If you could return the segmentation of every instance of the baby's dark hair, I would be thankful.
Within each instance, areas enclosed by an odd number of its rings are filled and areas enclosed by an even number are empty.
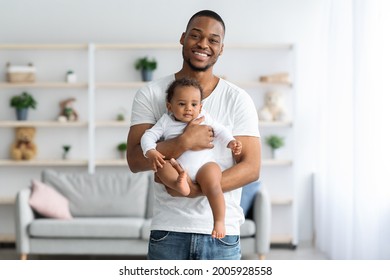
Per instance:
[[[170,103],[174,95],[175,89],[179,87],[194,87],[200,90],[201,100],[203,99],[203,90],[200,84],[197,80],[190,78],[186,78],[186,77],[174,81],[170,84],[166,92],[167,93],[166,100],[166,101]]]

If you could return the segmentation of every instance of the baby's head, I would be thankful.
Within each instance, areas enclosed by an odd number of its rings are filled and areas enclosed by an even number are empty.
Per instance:
[[[172,113],[177,121],[188,122],[195,118],[197,118],[201,111],[202,106],[201,102],[203,94],[202,88],[197,80],[189,78],[182,78],[172,82],[168,88],[167,91],[166,103],[168,111]]]

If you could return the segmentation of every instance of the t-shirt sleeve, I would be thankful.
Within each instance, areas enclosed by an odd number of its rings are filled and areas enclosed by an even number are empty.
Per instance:
[[[259,129],[258,116],[256,108],[249,94],[244,91],[241,91],[235,103],[234,110],[235,110],[234,117],[234,124],[232,132],[233,136],[249,136],[260,137]]]
[[[139,89],[136,94],[133,101],[131,119],[131,126],[139,124],[155,124],[156,120],[154,112],[152,111],[153,107],[151,103],[153,99],[151,95],[150,89],[148,87],[144,87],[144,88]]]

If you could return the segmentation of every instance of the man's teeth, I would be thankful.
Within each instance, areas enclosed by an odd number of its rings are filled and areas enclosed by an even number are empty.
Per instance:
[[[207,54],[196,52],[194,53],[197,55],[201,55],[199,56],[207,57]]]

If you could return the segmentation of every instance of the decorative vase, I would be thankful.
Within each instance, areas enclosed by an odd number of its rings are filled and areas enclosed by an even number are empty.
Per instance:
[[[77,81],[77,77],[75,73],[68,73],[66,76],[66,82],[69,83],[76,83]]]
[[[17,120],[27,120],[28,112],[28,108],[22,108],[20,109],[16,109],[16,114]]]
[[[121,159],[126,159],[126,151],[119,151],[120,160]]]
[[[280,159],[280,149],[272,149],[272,159]]]
[[[153,77],[153,71],[145,69],[144,68],[141,72],[142,78],[143,81],[148,82],[146,81],[151,81]]]

